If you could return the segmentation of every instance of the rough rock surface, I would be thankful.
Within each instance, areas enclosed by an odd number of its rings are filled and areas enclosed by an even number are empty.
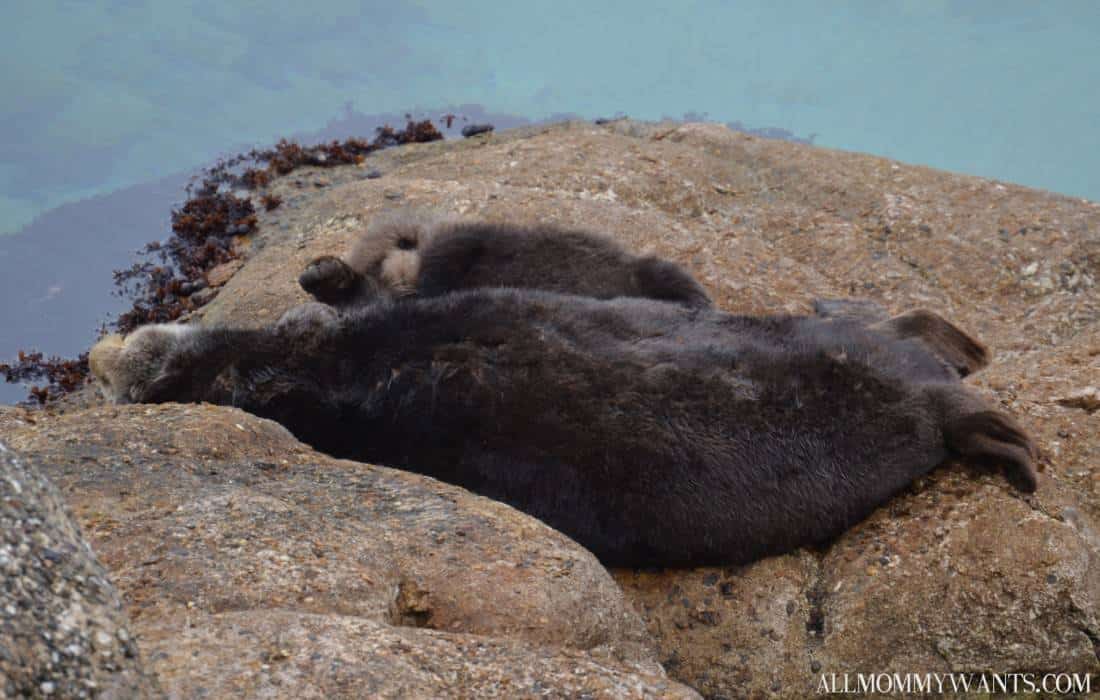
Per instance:
[[[49,473],[72,506],[123,595],[148,664],[170,696],[216,698],[279,692],[288,697],[358,695],[358,688],[374,688],[380,695],[471,693],[534,693],[540,686],[564,694],[691,696],[690,691],[668,681],[646,647],[644,628],[609,575],[591,555],[559,533],[509,507],[429,479],[399,471],[328,458],[305,447],[278,424],[223,406],[166,404],[155,406],[104,407],[48,417],[14,408],[0,413],[0,428],[14,447],[50,464]]]
[[[155,697],[158,693],[154,682],[143,670],[129,625],[121,609],[119,599],[104,569],[81,534],[56,488],[33,466],[0,441],[0,697],[129,698]]]
[[[724,309],[737,312],[808,312],[813,297],[871,297],[896,312],[922,306],[936,310],[985,341],[994,352],[994,364],[967,381],[1014,413],[1041,444],[1046,468],[1036,495],[1021,498],[996,473],[947,464],[822,551],[801,551],[741,568],[613,573],[647,626],[650,641],[671,676],[715,697],[773,694],[799,698],[816,689],[820,674],[850,671],[1100,671],[1100,413],[1066,397],[1088,394],[1100,369],[1100,204],[872,157],[752,137],[709,124],[642,124],[622,120],[601,126],[575,123],[388,150],[357,167],[324,171],[330,186],[317,190],[308,171],[272,183],[284,205],[262,215],[245,264],[199,314],[205,324],[266,324],[305,298],[295,281],[305,262],[320,254],[339,254],[374,211],[413,203],[489,219],[590,226],[608,232],[632,249],[673,259],[692,271]],[[70,458],[65,472],[56,474],[128,601],[161,678],[195,672],[179,646],[179,633],[236,635],[273,628],[232,617],[236,611],[326,589],[291,606],[297,622],[274,625],[287,630],[324,630],[323,660],[340,657],[339,642],[360,619],[381,626],[378,639],[415,633],[395,623],[394,608],[422,621],[418,592],[403,596],[401,583],[412,578],[431,601],[430,627],[489,635],[500,644],[552,644],[610,658],[617,671],[660,685],[614,590],[584,556],[516,514],[502,515],[499,544],[463,545],[451,519],[464,519],[469,495],[451,512],[416,504],[434,525],[378,512],[370,495],[383,486],[353,487],[358,474],[381,474],[422,490],[444,489],[426,480],[305,454],[268,424],[220,409],[167,407],[121,411],[97,408],[15,431],[27,453],[50,450],[49,431],[104,435],[100,464],[129,456],[143,468],[183,474],[156,499],[135,501],[135,518],[100,529],[94,510],[110,515],[128,501],[117,493],[136,473]],[[174,444],[179,456],[141,453],[148,431],[166,431],[173,420],[194,422],[202,438],[239,423],[258,435],[225,442],[225,450],[251,438],[251,452],[216,460],[219,475],[202,475],[197,433]],[[278,490],[284,477],[332,500],[333,513],[360,512],[385,519],[370,542],[350,534],[369,525],[333,515],[314,523],[293,515],[314,511]],[[543,593],[529,607],[491,572],[479,579],[462,564],[436,570],[448,556],[517,573],[516,561],[531,561],[523,585]],[[320,536],[354,540],[355,554],[277,569],[266,556],[303,557]],[[156,574],[164,560],[140,564],[158,545],[154,558],[180,550],[198,558],[187,574]],[[356,581],[350,561],[376,556],[391,551],[376,585]],[[581,562],[563,579],[546,579],[542,563],[562,556]],[[213,533],[199,556],[185,533]],[[195,602],[192,628],[178,620],[184,599]],[[148,617],[158,605],[164,633],[157,641]],[[457,638],[419,630],[436,644],[465,644]],[[251,533],[242,549],[231,548],[233,529]],[[283,683],[307,672],[297,656]],[[369,675],[369,660],[347,673]],[[511,528],[536,528],[538,540]],[[338,614],[353,620],[306,617]]]

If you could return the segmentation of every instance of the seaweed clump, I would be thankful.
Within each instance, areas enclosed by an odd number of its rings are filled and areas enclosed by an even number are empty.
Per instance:
[[[76,390],[84,383],[89,371],[87,352],[74,359],[55,357],[44,358],[42,353],[19,351],[15,364],[0,363],[0,373],[8,383],[47,380],[44,386],[34,386],[29,389],[28,401],[41,405]]]
[[[210,270],[240,257],[244,240],[257,229],[257,214],[250,193],[303,166],[328,167],[362,163],[371,152],[400,145],[442,140],[444,135],[428,120],[417,122],[409,119],[404,129],[380,126],[372,140],[356,138],[309,146],[283,139],[269,149],[255,150],[216,162],[187,187],[187,200],[171,213],[171,235],[166,242],[152,242],[139,252],[144,259],[113,274],[118,296],[132,299],[132,307],[113,321],[113,330],[127,334],[143,324],[171,322],[210,302],[216,294],[206,278]],[[29,400],[43,405],[80,387],[88,376],[87,354],[73,360],[43,357],[41,353],[20,351],[16,364],[0,364],[0,371],[7,382],[47,380],[47,386],[30,388]],[[256,198],[266,211],[276,209],[283,201],[276,195],[265,193]]]
[[[388,147],[439,140],[444,137],[430,120],[416,122],[409,120],[405,128],[379,127],[373,140],[355,138],[307,147],[284,139],[270,149],[254,150],[219,162],[205,171],[200,182],[188,186],[189,199],[171,216],[173,234],[166,243],[152,243],[143,250],[148,259],[125,270],[115,271],[115,282],[121,293],[134,299],[132,308],[120,316],[115,324],[116,330],[127,333],[144,324],[172,321],[209,302],[215,294],[207,285],[206,274],[212,269],[239,257],[242,240],[254,232],[257,224],[256,210],[248,193],[267,186],[275,179],[304,166],[327,167],[362,163],[370,153]],[[268,212],[278,207],[282,199],[267,192],[257,199]]]

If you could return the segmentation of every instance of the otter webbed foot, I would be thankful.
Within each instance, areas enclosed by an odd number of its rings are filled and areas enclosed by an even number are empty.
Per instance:
[[[1038,459],[1038,451],[1035,445],[1013,418],[997,411],[988,410],[962,416],[949,422],[945,430],[945,437],[948,447],[961,457],[980,462],[990,462],[1004,465],[1006,479],[1020,491],[1030,493],[1036,490],[1038,483],[1037,470],[1035,464]]]

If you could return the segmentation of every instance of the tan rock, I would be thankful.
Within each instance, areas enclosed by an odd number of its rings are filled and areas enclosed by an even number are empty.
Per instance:
[[[770,558],[746,567],[697,569],[688,571],[645,572],[617,570],[614,575],[645,620],[661,654],[661,661],[671,676],[684,679],[706,696],[766,696],[780,694],[803,696],[814,691],[806,682],[813,676],[808,646],[812,607],[808,597],[818,571],[816,559],[805,552],[790,555]]]
[[[1079,408],[1087,411],[1091,413],[1100,408],[1100,388],[1090,386],[1075,391],[1065,396],[1056,398],[1055,401],[1060,405],[1072,408]]]
[[[246,612],[228,612],[201,618],[172,638],[175,654],[189,663],[161,672],[164,683],[172,688],[203,689],[210,697],[363,698],[524,697],[659,698],[698,698],[697,693],[654,672],[605,662],[577,650],[527,644],[515,640],[384,625],[364,618],[273,610],[260,615]]]
[[[405,682],[439,696],[467,677],[472,688],[544,686],[558,692],[683,696],[688,691],[670,682],[647,650],[643,626],[611,578],[591,555],[559,533],[506,506],[415,474],[328,458],[305,447],[279,425],[233,409],[206,405],[103,406],[28,422],[17,408],[0,413],[0,427],[13,447],[37,456],[73,507],[123,595],[143,652],[168,694],[188,698],[204,687],[253,693],[281,681],[286,697],[297,697],[311,687],[339,689],[342,677],[374,678],[382,694]],[[261,653],[276,654],[290,644],[301,654],[292,676],[278,681],[249,675]],[[386,650],[379,658],[363,659],[343,677],[309,655],[333,653],[332,664],[376,647]],[[405,679],[388,660],[407,648]],[[449,652],[434,668],[415,660]],[[483,643],[484,657],[462,658]],[[544,666],[545,674],[529,672],[527,664]],[[419,628],[446,631],[446,635],[421,634]],[[349,684],[346,696],[359,696]]]
[[[295,280],[306,262],[319,254],[340,253],[375,211],[399,205],[424,205],[486,219],[590,226],[608,232],[632,249],[673,259],[692,271],[722,307],[735,312],[806,312],[813,297],[865,296],[897,312],[918,307],[933,308],[986,342],[994,352],[993,364],[968,381],[1012,412],[1038,440],[1047,466],[1037,494],[1024,500],[996,476],[950,464],[898,497],[828,548],[794,553],[733,570],[615,572],[672,676],[718,698],[773,694],[802,698],[824,672],[905,670],[1100,671],[1095,642],[1099,637],[1100,413],[1064,407],[1051,400],[1095,384],[1100,359],[1100,204],[873,157],[751,137],[714,125],[642,124],[625,120],[602,126],[577,123],[494,134],[492,138],[411,146],[371,156],[386,178],[365,181],[356,167],[325,170],[330,187],[302,192],[286,179],[270,187],[287,205],[259,214],[260,228],[245,264],[198,314],[209,324],[266,324],[306,298]],[[384,634],[411,633],[395,620],[424,621],[441,630],[486,634],[503,644],[550,644],[582,650],[609,649],[617,664],[646,663],[628,650],[641,636],[622,616],[618,595],[589,561],[546,533],[528,540],[526,518],[478,531],[479,545],[463,543],[450,521],[482,501],[463,496],[460,508],[425,507],[429,524],[329,492],[399,483],[434,493],[437,485],[415,476],[353,477],[384,472],[305,455],[265,427],[248,449],[276,446],[269,457],[192,456],[170,464],[182,471],[164,507],[178,507],[185,484],[201,484],[184,512],[168,514],[154,538],[120,522],[116,540],[89,529],[124,591],[138,591],[129,608],[169,619],[157,606],[157,577],[141,585],[140,549],[198,552],[193,573],[165,580],[166,611],[183,611],[187,599],[220,630],[231,611],[316,591],[291,609],[304,627],[312,615],[339,615],[382,625]],[[166,431],[157,421],[196,420],[201,432],[233,429],[222,410],[194,407],[171,410],[210,412],[200,420],[122,412],[128,425],[102,442],[113,463],[133,452],[136,473],[160,474],[140,451],[142,431]],[[119,495],[104,501],[106,485],[137,478],[91,471],[81,480],[72,462],[64,479],[74,499],[122,508]],[[293,557],[328,532],[355,555],[339,561]],[[311,492],[318,523],[301,523],[284,481]],[[273,541],[229,549],[231,529],[271,527]],[[214,537],[207,545],[178,545],[188,522]],[[111,419],[94,411],[65,428],[75,436],[86,421],[105,429]],[[374,562],[370,583],[354,579],[358,559]],[[222,481],[201,476],[201,459],[218,463]],[[160,505],[136,499],[146,524]],[[157,667],[191,672],[182,655]],[[288,472],[249,466],[254,460],[280,465],[289,460]],[[266,552],[289,556],[294,566],[275,567]],[[510,593],[513,575],[537,594]],[[438,545],[403,548],[440,536]],[[308,181],[318,174],[308,170],[290,176]],[[490,585],[504,571],[509,586]],[[251,428],[269,423],[232,418]]]
[[[215,288],[223,286],[243,265],[242,259],[234,259],[221,264],[207,271],[205,275],[206,281],[210,288]]]
[[[976,484],[959,471],[931,480],[925,488],[901,498],[840,539],[822,558],[818,605],[824,624],[811,652],[827,671],[845,672],[871,668],[884,672],[1013,670],[1060,673],[1096,673],[1100,668],[1094,643],[1100,608],[1100,531],[1072,505],[1075,497],[1064,486],[1048,481],[1037,499],[1016,498],[1001,482],[983,477]]]

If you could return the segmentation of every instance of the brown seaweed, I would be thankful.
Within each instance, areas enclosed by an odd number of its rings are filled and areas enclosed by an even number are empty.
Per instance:
[[[207,272],[240,256],[234,240],[254,234],[258,220],[249,192],[266,188],[273,180],[304,166],[327,167],[362,163],[369,154],[382,149],[401,145],[442,140],[444,135],[428,120],[417,122],[410,119],[402,131],[386,125],[377,129],[373,140],[354,138],[311,146],[306,146],[283,139],[267,150],[254,150],[216,162],[188,185],[186,201],[171,213],[171,235],[166,242],[151,242],[139,254],[144,258],[130,267],[113,272],[117,295],[133,300],[131,308],[118,316],[111,329],[126,334],[145,324],[171,322],[209,302],[216,294],[206,283]],[[47,380],[46,386],[30,388],[29,402],[44,404],[79,388],[88,377],[87,354],[74,360],[57,357],[44,358],[42,353],[20,351],[16,364],[0,364],[0,371],[7,382]],[[276,195],[262,192],[257,199],[267,212],[279,207],[282,200]]]

